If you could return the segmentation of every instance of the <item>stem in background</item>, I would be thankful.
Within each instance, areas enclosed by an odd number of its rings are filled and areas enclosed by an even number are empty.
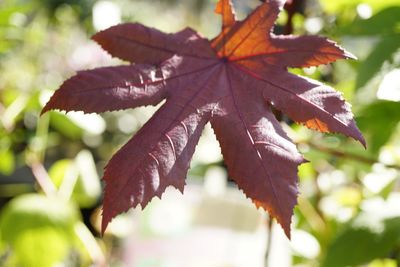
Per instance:
[[[289,0],[285,2],[284,8],[287,12],[288,18],[286,24],[284,25],[283,34],[286,35],[292,34],[294,29],[293,22],[293,18],[296,13],[303,14],[304,14],[303,7],[305,3],[305,0]]]
[[[55,186],[44,167],[41,162],[33,162],[30,166],[33,174],[36,180],[46,196],[54,196],[57,194],[57,190]]]
[[[43,165],[47,145],[47,141],[49,121],[49,115],[47,114],[38,119],[36,133],[36,141],[32,142],[30,145],[31,154],[28,157],[26,163],[30,167],[35,178],[41,189],[42,189],[46,196],[53,196],[57,195],[57,189],[47,172]]]
[[[78,180],[79,174],[75,166],[74,162],[66,171],[62,180],[62,182],[59,188],[58,193],[62,197],[67,200],[70,200],[71,196],[72,196],[75,185]]]
[[[18,115],[20,115],[23,111],[28,102],[29,98],[30,97],[26,94],[20,94],[12,103],[12,104],[7,107],[2,106],[1,110],[1,117],[0,121],[6,132],[10,133],[14,130],[15,126],[15,121]]]
[[[299,210],[303,215],[306,219],[307,222],[313,231],[317,233],[321,236],[322,236],[326,237],[330,235],[330,231],[329,226],[328,228],[324,219],[318,212],[314,207],[312,203],[305,197],[299,197],[298,200],[298,206],[297,206]]]
[[[269,258],[272,245],[272,236],[273,232],[272,229],[273,223],[273,219],[269,216],[267,219],[267,226],[268,234],[266,246],[265,259],[265,267],[268,267],[269,263]]]
[[[360,155],[353,154],[334,149],[321,146],[311,142],[305,142],[304,144],[308,145],[310,147],[320,151],[324,153],[330,154],[337,157],[345,158],[351,160],[358,161],[367,164],[371,165],[376,163],[380,163],[381,164],[388,168],[393,168],[399,170],[400,170],[400,166],[399,165],[387,164],[383,163],[376,159],[362,156]]]
[[[36,157],[38,161],[43,163],[44,162],[47,145],[48,133],[49,123],[50,119],[50,115],[48,114],[43,114],[38,120],[36,132],[36,137],[38,138],[39,142],[38,144],[33,144],[33,149],[36,155]]]
[[[75,232],[78,237],[87,251],[91,259],[97,266],[104,267],[106,266],[104,253],[94,237],[84,224],[80,222],[75,225]],[[42,163],[38,162],[34,162],[30,164],[30,166],[33,174],[37,182],[47,197],[54,197],[59,195],[55,186],[48,174]],[[76,182],[76,179],[73,181]]]
[[[64,177],[64,181],[62,185],[62,190],[59,192],[50,177],[43,164],[45,158],[45,154],[47,146],[47,142],[49,122],[49,114],[44,114],[39,120],[37,126],[36,135],[39,141],[40,142],[32,144],[31,150],[33,153],[30,158],[28,157],[27,163],[30,167],[37,182],[47,197],[63,197],[67,200],[69,200],[78,177],[78,175],[75,170],[71,170],[67,173],[68,177]],[[96,266],[105,267],[106,263],[105,257],[101,247],[100,247],[95,238],[83,223],[84,222],[79,222],[74,226],[75,233],[87,251],[91,259]]]
[[[74,230],[76,234],[86,249],[95,266],[102,267],[106,267],[106,261],[105,256],[101,248],[98,244],[96,240],[90,231],[87,227],[83,222],[79,222],[75,225]]]

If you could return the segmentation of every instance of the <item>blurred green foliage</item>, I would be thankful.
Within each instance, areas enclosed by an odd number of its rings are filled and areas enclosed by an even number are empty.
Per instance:
[[[88,39],[95,31],[93,8],[97,0],[44,1],[4,0],[0,2],[0,255],[0,266],[53,266],[61,262],[66,266],[87,266],[104,263],[115,266],[123,260],[114,258],[112,234],[97,240],[101,186],[100,179],[104,165],[111,156],[149,117],[155,109],[151,108],[97,115],[68,114],[53,112],[40,116],[40,110],[56,88],[77,70],[115,64],[116,60],[107,55]],[[301,198],[295,212],[294,228],[308,232],[321,248],[314,259],[298,253],[293,256],[293,266],[398,266],[400,262],[400,211],[386,207],[389,202],[400,208],[399,192],[400,164],[400,96],[399,78],[390,74],[399,73],[400,57],[400,4],[398,0],[335,0],[306,1],[303,9],[293,17],[294,34],[321,34],[335,39],[358,57],[359,61],[341,61],[332,65],[292,71],[299,74],[322,80],[343,92],[352,105],[359,126],[367,140],[368,148],[366,152],[358,143],[338,135],[323,135],[289,123],[286,128],[310,163],[302,165],[299,170]],[[211,38],[218,32],[220,23],[217,16],[212,15],[215,1],[207,0],[185,1],[141,1],[116,0],[112,2],[119,8],[122,21],[138,21],[165,31],[176,31],[188,25]],[[189,176],[201,181],[209,166],[222,165],[221,161],[207,162],[195,158]],[[241,18],[259,1],[234,1]],[[388,213],[378,217],[377,211],[368,208],[371,202]],[[279,17],[279,23],[286,24],[284,14]]]
[[[393,252],[398,252],[398,247],[400,232],[400,217],[386,218],[376,218],[376,214],[360,214],[345,229],[341,231],[329,247],[324,262],[322,266],[326,267],[349,266],[357,266],[370,261],[374,259],[388,256],[392,256]]]
[[[0,234],[2,242],[6,243],[11,253],[9,258],[3,266],[37,266],[50,267],[66,258],[73,248],[77,250],[80,248],[77,244],[79,240],[74,232],[74,225],[79,221],[78,217],[77,210],[69,203],[56,198],[52,199],[38,194],[27,194],[14,198],[3,210],[0,225],[1,232]]]

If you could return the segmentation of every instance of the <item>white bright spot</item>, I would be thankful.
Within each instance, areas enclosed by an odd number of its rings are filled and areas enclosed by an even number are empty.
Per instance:
[[[379,156],[379,162],[381,162],[387,165],[393,165],[397,164],[399,159],[400,159],[400,147],[398,146],[392,146],[388,145],[390,146],[385,146],[382,148],[381,149]]]
[[[206,171],[205,176],[204,186],[205,190],[209,195],[214,196],[221,196],[225,193],[227,185],[227,174],[225,169],[221,167],[217,166],[213,167],[211,167]]]
[[[400,193],[396,192],[392,192],[386,200],[385,200],[381,197],[376,197],[365,200],[361,203],[361,210],[375,215],[381,217],[389,217],[400,216]]]
[[[302,256],[302,257],[311,259],[315,258],[319,255],[320,251],[320,246],[318,242],[315,237],[308,233],[304,231],[300,230],[295,230],[292,232],[292,236],[290,244],[295,254]]]
[[[54,93],[55,92],[47,89],[43,89],[45,90],[41,90],[39,97],[39,102],[42,107],[44,107],[46,103],[50,100],[51,97]]]
[[[395,101],[400,101],[400,69],[394,69],[385,75],[382,82],[381,83],[377,92],[377,98],[379,99]]]
[[[90,147],[96,147],[103,143],[103,139],[101,135],[95,135],[88,133],[85,132],[82,137],[82,141],[87,145]]]
[[[103,133],[106,127],[106,124],[103,118],[99,115],[93,113],[91,114],[85,114],[82,112],[74,112],[66,114],[68,115],[66,116],[78,126],[87,132],[94,135],[99,135]]]
[[[378,193],[382,190],[391,182],[397,177],[397,171],[393,169],[386,168],[383,164],[374,164],[373,167],[373,172],[370,173],[365,176],[362,181],[364,185],[367,189],[373,193],[377,194]]]
[[[352,208],[348,207],[340,207],[340,208],[337,213],[336,216],[337,221],[340,222],[344,223],[348,221],[352,218],[353,214],[353,212]]]
[[[315,72],[317,68],[314,66],[310,66],[312,67],[303,68],[304,73],[308,75],[313,75]]]
[[[341,185],[346,182],[346,177],[345,173],[339,170],[333,170],[335,171],[321,173],[318,177],[317,181],[318,185],[322,192],[328,192],[332,190],[332,189]]]
[[[118,119],[118,128],[124,133],[129,134],[134,132],[138,127],[138,123],[135,116],[133,114],[125,113],[119,118]]]
[[[322,28],[323,26],[323,21],[322,19],[317,17],[312,17],[314,18],[307,18],[305,21],[305,28],[309,33],[314,34],[318,33]]]
[[[152,231],[157,234],[166,236],[171,235],[178,234],[185,231],[189,228],[192,218],[192,213],[190,207],[187,202],[183,201],[182,196],[178,190],[170,188],[168,188],[164,194],[162,201],[158,199],[152,203],[153,205],[150,210],[149,217],[149,225]]]
[[[279,267],[288,267],[293,266],[291,254],[292,250],[290,246],[290,243],[284,233],[282,228],[278,224],[274,223],[272,229],[272,238],[273,240],[270,253],[268,259],[268,266]],[[255,266],[248,263],[247,264],[243,263],[245,264],[239,266]],[[256,265],[259,266],[266,266],[264,265]],[[241,254],[240,252],[235,254]],[[235,251],[240,251],[239,249]],[[234,266],[236,265],[231,265]]]
[[[129,235],[132,230],[132,223],[131,218],[128,214],[130,213],[126,214],[122,214],[114,218],[110,223],[107,228],[107,232],[111,233],[115,236],[119,238],[123,238]]]
[[[96,45],[93,43],[91,43],[86,45],[82,45],[78,47],[73,51],[72,56],[70,60],[70,64],[72,68],[77,69],[81,69],[93,62],[93,50]]]
[[[357,10],[357,14],[363,19],[367,19],[371,17],[372,15],[372,11],[371,6],[365,3],[362,3],[358,5],[356,9]]]
[[[10,24],[18,27],[22,27],[27,20],[27,19],[26,15],[22,13],[17,12],[10,16],[9,22]]]
[[[96,30],[100,31],[120,23],[121,21],[121,11],[119,6],[114,3],[110,1],[97,1],[93,8],[93,24]]]
[[[327,197],[322,197],[319,204],[319,209],[326,215],[333,218],[337,217],[338,214],[341,207],[340,206],[336,200],[331,196],[325,196]]]
[[[204,129],[199,141],[199,145],[197,146],[192,160],[193,164],[197,163],[198,164],[208,164],[217,162],[222,160],[222,156],[219,143],[218,142],[209,123],[207,123]]]

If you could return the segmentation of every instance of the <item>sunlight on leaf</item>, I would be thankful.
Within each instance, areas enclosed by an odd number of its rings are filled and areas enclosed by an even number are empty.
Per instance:
[[[168,186],[173,186],[183,192],[186,176],[195,147],[206,124],[210,122],[220,146],[230,176],[253,202],[256,206],[264,209],[277,219],[289,238],[293,209],[297,202],[297,167],[305,161],[281,127],[271,110],[271,105],[285,113],[295,121],[308,127],[322,132],[342,133],[355,139],[365,146],[365,140],[355,124],[349,105],[340,94],[332,88],[312,79],[288,73],[286,67],[308,67],[331,63],[341,59],[354,59],[355,57],[334,42],[318,36],[285,36],[272,34],[272,29],[284,2],[276,0],[266,2],[260,5],[243,21],[237,21],[230,0],[220,0],[217,5],[216,13],[222,16],[222,29],[220,35],[208,41],[189,27],[177,33],[169,34],[135,23],[121,24],[95,34],[92,38],[111,55],[136,64],[81,71],[66,81],[55,93],[43,109],[42,113],[54,109],[69,111],[82,111],[86,113],[112,111],[148,105],[156,105],[164,99],[168,99],[133,138],[115,154],[106,167],[103,179],[106,183],[103,208],[102,233],[116,215],[140,204],[143,208],[155,196],[160,197]]]

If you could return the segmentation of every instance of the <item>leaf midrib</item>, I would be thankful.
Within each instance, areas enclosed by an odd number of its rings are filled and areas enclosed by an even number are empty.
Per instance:
[[[233,92],[234,91],[232,85],[231,76],[229,70],[227,70],[226,73],[226,77],[228,81],[229,86],[229,90],[231,94],[232,100],[235,108],[247,134],[249,138],[246,140],[250,140],[250,142],[252,146],[256,153],[261,165],[264,172],[268,178],[269,179],[267,179],[272,189],[273,195],[277,202],[278,209],[283,212],[282,206],[279,199],[272,181],[272,179],[269,173],[265,167],[263,163],[263,159],[260,152],[255,145],[254,139],[248,128],[248,127],[238,106]]]

